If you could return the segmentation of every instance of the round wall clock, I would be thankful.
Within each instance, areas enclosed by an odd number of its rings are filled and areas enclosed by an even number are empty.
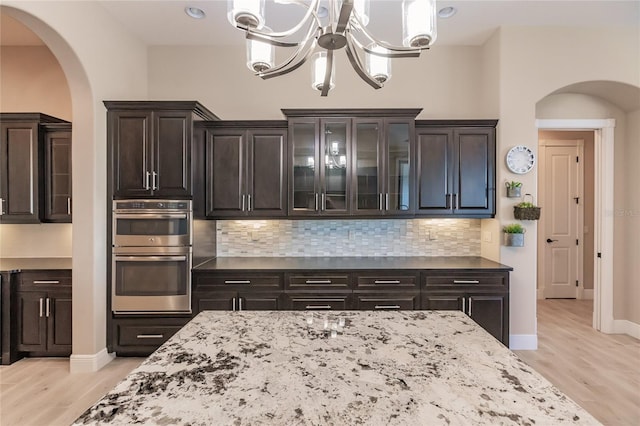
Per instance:
[[[515,146],[509,150],[506,156],[506,164],[510,171],[517,174],[524,174],[530,172],[535,163],[535,156],[532,150],[526,146],[521,145],[519,146]]]

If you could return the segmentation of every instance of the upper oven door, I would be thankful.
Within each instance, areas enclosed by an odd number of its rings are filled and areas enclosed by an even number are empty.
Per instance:
[[[117,247],[130,246],[187,246],[192,245],[190,216],[188,212],[172,213],[147,211],[130,213],[113,212],[113,245]]]

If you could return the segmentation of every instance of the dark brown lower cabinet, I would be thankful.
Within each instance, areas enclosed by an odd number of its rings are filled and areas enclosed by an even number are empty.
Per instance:
[[[248,291],[246,292],[216,292],[200,293],[194,294],[193,301],[195,311],[199,312],[205,310],[228,310],[232,311],[255,310],[280,310],[284,309],[284,299],[281,292]]]
[[[143,317],[133,317],[113,318],[112,323],[113,330],[112,332],[114,343],[111,349],[119,356],[148,356],[184,326],[192,318],[189,316],[171,317],[149,316]]]
[[[509,343],[509,272],[472,272],[438,271],[423,273],[423,283],[421,308],[427,310],[459,310],[465,313],[507,347]]]
[[[71,354],[72,348],[72,313],[71,288],[63,290],[45,292],[27,291],[18,291],[17,318],[18,339],[17,350],[39,356],[49,355],[58,356],[67,356]]]

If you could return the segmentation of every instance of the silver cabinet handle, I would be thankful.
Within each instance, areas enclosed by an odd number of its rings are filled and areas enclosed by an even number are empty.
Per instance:
[[[466,313],[466,299],[464,296],[462,299],[462,312],[465,313]]]
[[[154,190],[158,190],[159,188],[159,177],[157,172],[153,171],[152,174],[152,189]]]
[[[319,209],[318,194],[316,191],[315,196],[315,211],[318,211]]]
[[[58,284],[61,282],[58,280],[35,280],[34,279],[33,284]]]
[[[400,306],[398,305],[375,305],[374,309],[382,309],[380,310],[389,309],[400,309]]]
[[[70,215],[71,215],[71,198],[69,197],[67,197],[67,214]]]
[[[46,301],[46,317],[50,317],[50,298],[47,298]]]
[[[162,334],[139,334],[135,337],[138,339],[160,339],[164,337],[164,335]]]
[[[389,211],[389,193],[386,193],[385,196],[385,210]]]
[[[457,211],[459,208],[459,198],[457,193],[455,194],[453,194],[454,206],[456,207],[454,207]]]
[[[239,306],[238,310],[241,311],[243,310],[242,305],[242,298],[240,297],[238,297],[238,306]]]
[[[398,280],[376,280],[375,279],[374,284],[400,284],[400,281]]]
[[[331,305],[307,305],[306,304],[305,309],[331,309]]]
[[[383,208],[383,193],[379,193],[379,210],[381,211],[385,210]]]
[[[43,298],[40,298],[39,301],[39,317],[43,317]]]
[[[326,210],[326,194],[323,192],[321,195],[321,210],[324,211]]]
[[[241,211],[245,212],[245,207],[246,195],[244,194],[242,194],[241,207]]]
[[[4,215],[5,213],[4,209],[4,205],[6,200],[4,198],[0,198],[0,216]]]
[[[236,299],[234,296],[232,299],[232,311],[236,311]]]
[[[456,284],[478,284],[480,283],[479,280],[454,280],[453,283]]]
[[[445,196],[445,209],[447,209],[447,210],[451,208],[451,204],[450,202],[451,198],[451,194],[447,193]]]
[[[152,189],[150,187],[150,172],[146,170],[145,175],[144,189],[148,190]]]
[[[249,284],[252,282],[249,280],[225,280],[224,283],[227,284]]]
[[[247,201],[247,211],[251,212],[251,196],[249,193],[247,196],[248,203]]]
[[[472,314],[472,300],[473,300],[470,296],[469,298],[469,310],[468,314],[471,318]]]
[[[330,280],[306,280],[305,283],[308,284],[330,284],[333,282]]]

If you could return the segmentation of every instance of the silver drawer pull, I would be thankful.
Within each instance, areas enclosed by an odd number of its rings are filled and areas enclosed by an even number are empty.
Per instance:
[[[58,280],[34,280],[33,283],[36,284],[58,284],[61,282]]]
[[[400,306],[398,305],[375,305],[374,309],[400,309]]]
[[[307,305],[306,304],[305,309],[330,309],[332,308],[331,305]]]
[[[50,298],[46,298],[46,316],[47,318],[50,317],[51,310],[50,307]]]
[[[227,284],[249,284],[252,282],[249,280],[225,280],[224,283]]]
[[[137,339],[159,339],[164,337],[164,335],[162,334],[139,334],[135,337],[137,337]]]
[[[43,317],[43,298],[39,298],[39,317]]]
[[[375,280],[374,283],[377,284],[400,284],[400,281],[398,280]]]
[[[478,284],[481,282],[478,280],[454,280],[453,283],[456,284]]]
[[[330,280],[306,280],[305,283],[308,284],[330,284],[333,282]]]

